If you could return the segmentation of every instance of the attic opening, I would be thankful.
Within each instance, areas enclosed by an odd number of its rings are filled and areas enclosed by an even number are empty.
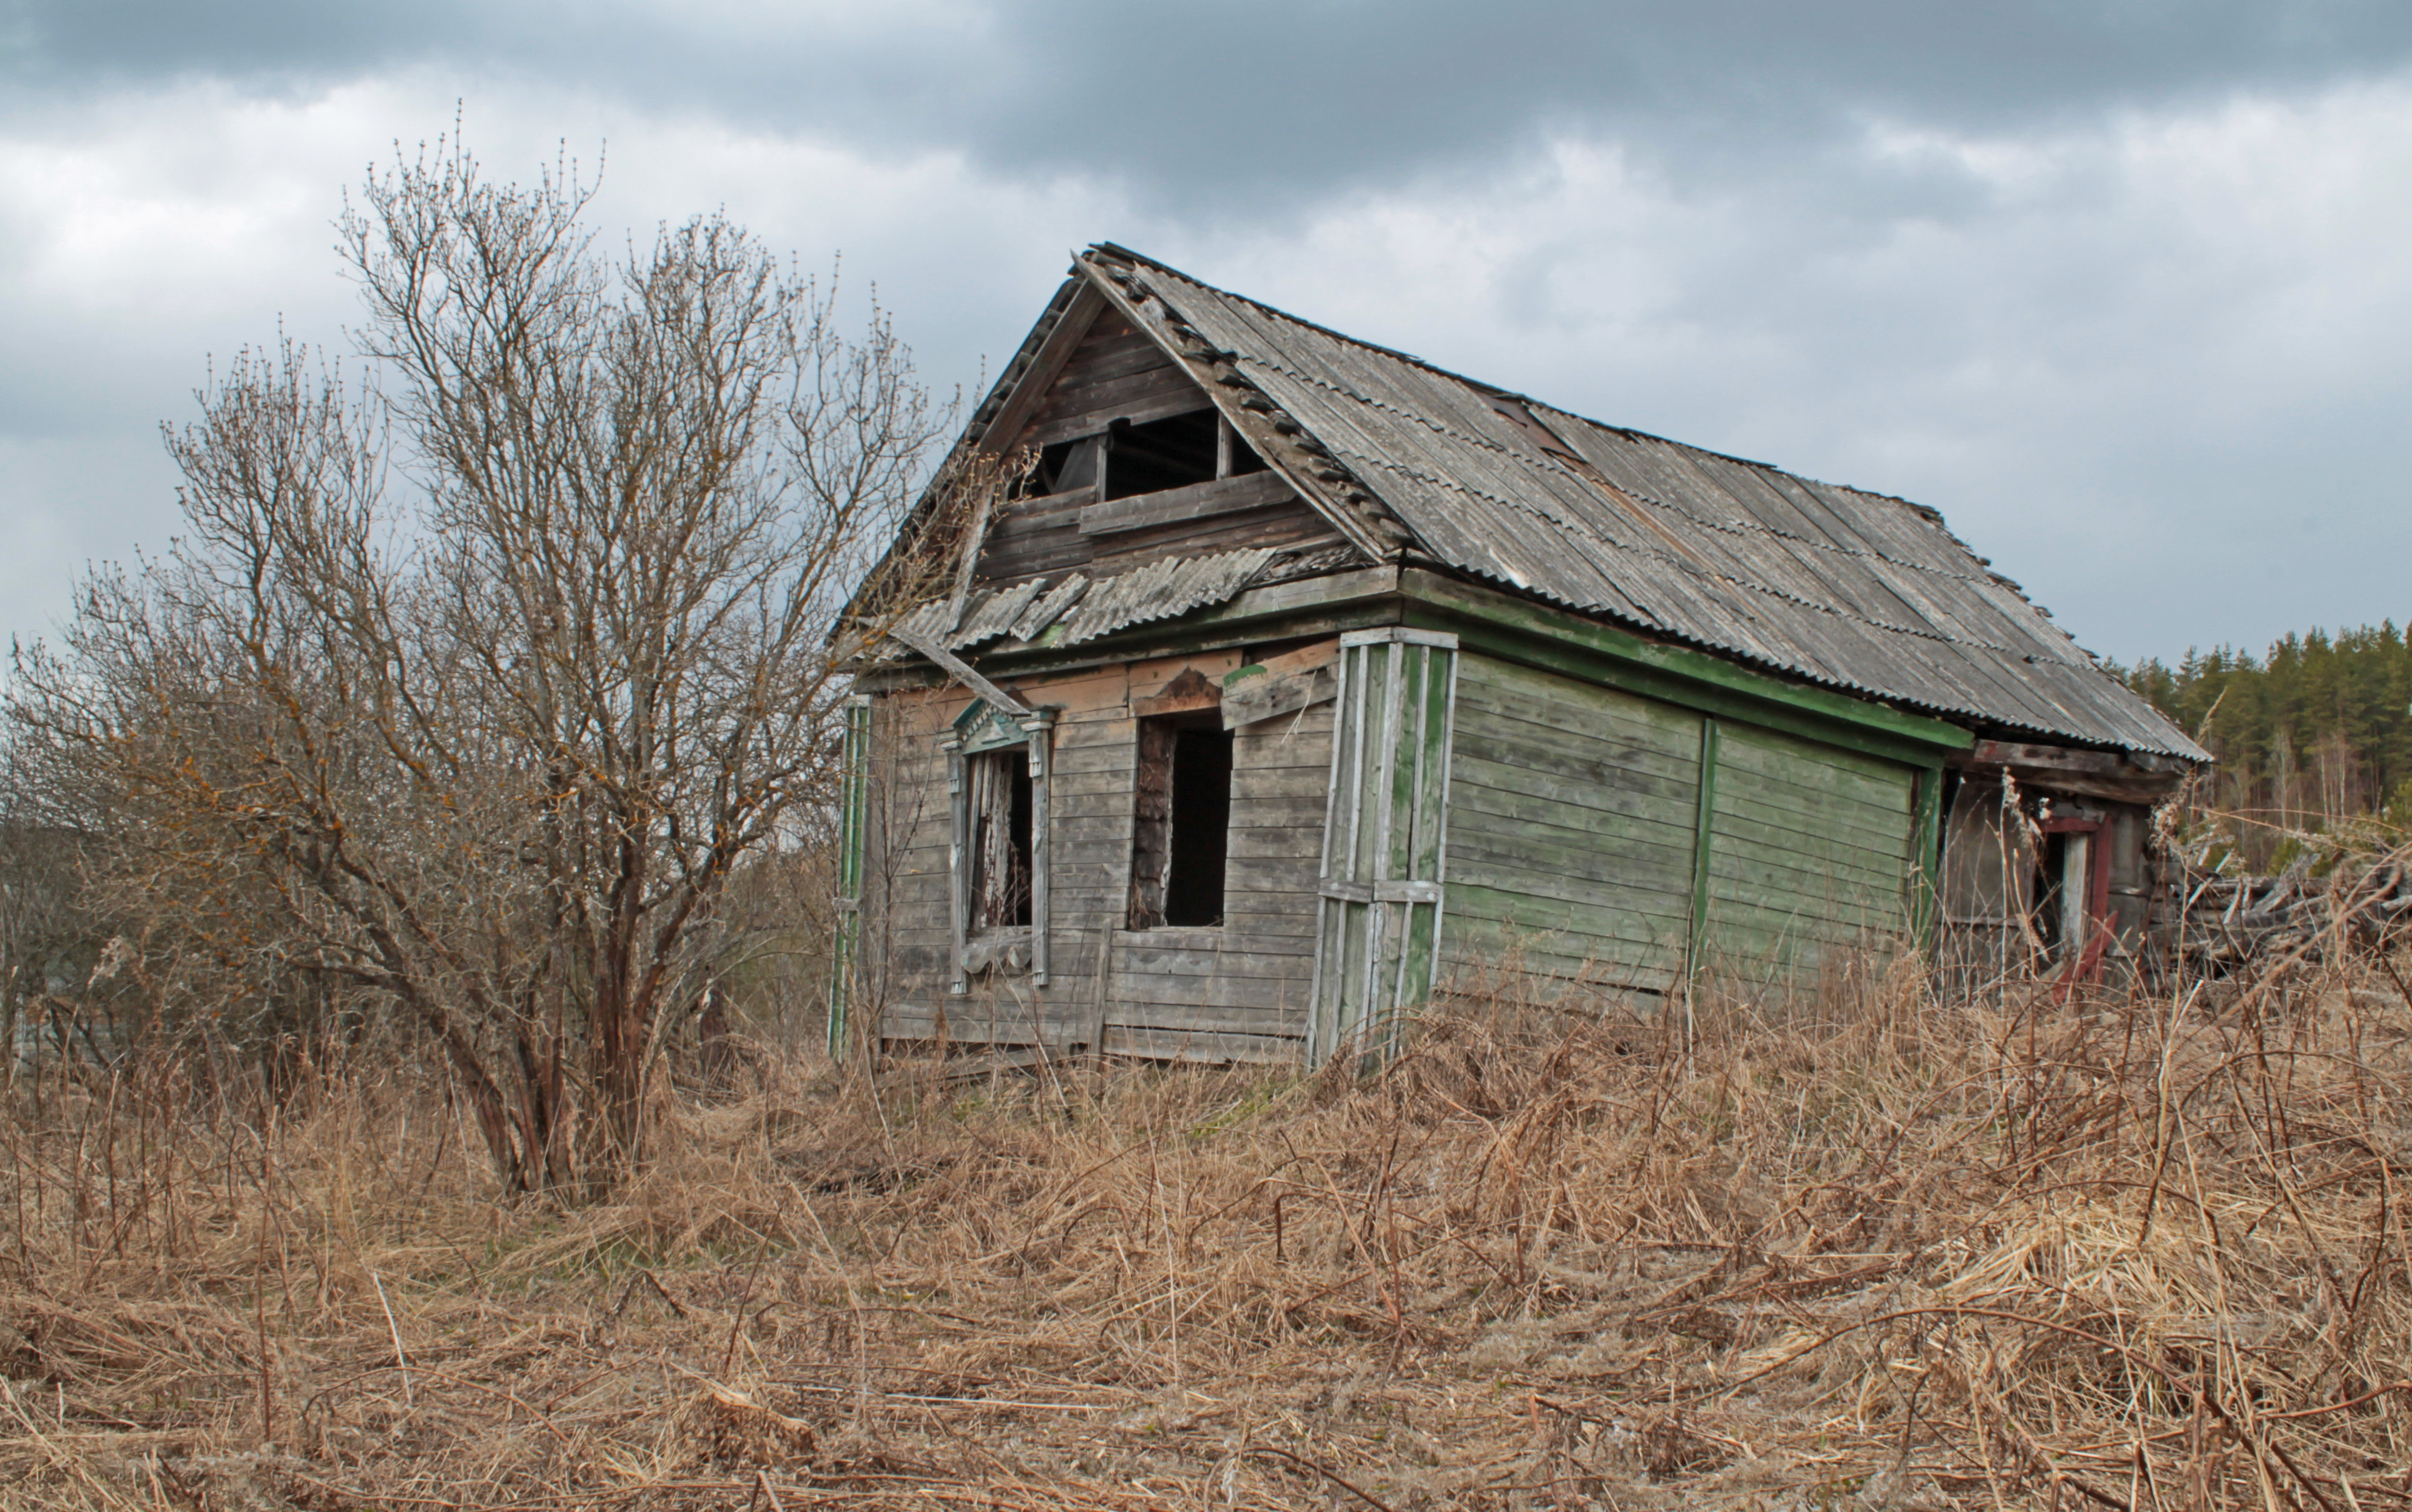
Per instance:
[[[1107,433],[1050,445],[1041,451],[1038,481],[1043,492],[1052,494],[1098,488],[1100,500],[1121,499],[1265,470],[1266,463],[1216,410],[1203,409],[1192,413],[1135,424],[1115,423]]]
[[[1033,790],[1027,748],[1017,746],[976,754],[964,759],[971,836],[971,930],[1027,926],[1032,922],[1031,903]]]
[[[1233,763],[1233,736],[1209,712],[1143,718],[1140,721],[1132,882],[1127,928],[1220,926],[1224,919]]]

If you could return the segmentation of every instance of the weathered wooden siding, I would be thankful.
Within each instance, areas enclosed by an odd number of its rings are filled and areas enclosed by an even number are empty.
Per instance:
[[[1703,719],[1698,712],[1470,653],[1461,658],[1448,846],[1444,958],[1463,983],[1512,956],[1525,969],[1611,988],[1663,993],[1680,979],[1691,946],[1696,894]],[[1906,863],[1915,822],[1913,769],[1726,720],[1719,723],[1700,965],[1754,977],[1812,970],[1829,947],[1895,936],[1906,929]]]
[[[1615,987],[1663,992],[1681,972],[1690,919],[1701,718],[1689,711],[1469,653],[1461,656],[1449,822],[1442,959],[1462,975],[1499,963],[1512,949],[1526,969]]]
[[[1906,880],[1915,820],[1915,771],[1911,768],[1750,727],[1723,722],[1719,730],[1710,851],[1707,927],[1700,964],[1752,979],[1810,969],[1833,947],[1883,943],[1907,932]]]
[[[2001,785],[1966,778],[1958,784],[1945,824],[1937,965],[1948,989],[1971,992],[2029,965],[2032,948],[2023,921],[2033,906],[2034,849],[2022,825],[2003,826]]]
[[[1131,708],[1191,668],[1218,680],[1239,658],[1221,653],[1160,659],[1020,685],[1021,697],[1059,708],[1052,796],[1052,981],[1043,990],[1010,973],[983,974],[966,997],[948,997],[947,809],[934,737],[969,700],[960,690],[884,699],[896,738],[884,770],[893,838],[884,932],[892,943],[885,1037],[949,1040],[1079,1048],[1205,1060],[1289,1061],[1305,1028],[1334,707],[1327,701],[1237,731],[1225,921],[1221,927],[1126,930],[1138,727]],[[1528,972],[1647,994],[1669,991],[1694,956],[1704,718],[1692,711],[1492,657],[1461,655],[1449,799],[1443,971],[1460,983],[1510,960]],[[1719,722],[1709,814],[1702,967],[1753,978],[1813,970],[1829,948],[1896,938],[1906,925],[1906,866],[1915,826],[1913,769],[1730,721]]]
[[[1218,1061],[1294,1059],[1311,974],[1313,904],[1331,726],[1330,703],[1236,731],[1226,924],[1216,929],[1125,930],[1133,829],[1137,723],[1130,707],[1192,668],[1215,679],[1239,664],[1231,653],[1157,659],[1016,685],[1025,702],[1058,707],[1052,789],[1051,985],[1036,990],[1024,975],[982,973],[965,996],[949,997],[948,845],[949,818],[937,738],[970,701],[962,689],[888,696],[880,703],[891,737],[883,747],[875,802],[887,816],[886,851],[872,862],[880,917],[871,935],[888,941],[882,1038],[930,1041],[942,1034],[949,1042],[1089,1047],[1102,1025],[1110,1052]]]
[[[1338,543],[1340,535],[1273,474],[1257,473],[1184,490],[1221,496],[1196,501],[1186,516],[1132,528],[1083,529],[1082,513],[1100,505],[1094,488],[1021,500],[999,510],[984,539],[975,580],[983,585],[1003,585],[1081,569],[1101,576],[1171,556],[1194,556],[1260,547],[1301,548]],[[1022,430],[1007,446],[1034,448],[1103,432],[1117,418],[1142,422],[1211,408],[1207,393],[1151,340],[1112,311],[1100,315],[1066,360]],[[1116,508],[1163,494],[1113,501]]]
[[[1113,939],[1113,984],[1106,1046],[1120,1053],[1180,1054],[1202,1060],[1289,1061],[1299,1054],[1311,981],[1316,882],[1329,770],[1333,704],[1327,701],[1296,712],[1242,727],[1236,731],[1225,922],[1220,928],[1117,931]]]

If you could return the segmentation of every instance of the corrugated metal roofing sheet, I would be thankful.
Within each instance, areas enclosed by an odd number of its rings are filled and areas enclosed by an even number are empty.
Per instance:
[[[1820,683],[1941,713],[2071,740],[2200,760],[2208,756],[2144,700],[2103,670],[2008,581],[1990,572],[1933,512],[1902,500],[1823,483],[1560,412],[1290,317],[1113,248],[1083,255],[1098,272],[1136,267],[1155,293],[1353,472],[1435,557],[1460,569],[1553,601]],[[1551,435],[1518,423],[1520,404]],[[1074,616],[1084,615],[1109,585],[1097,585]]]
[[[934,639],[952,651],[964,651],[1005,637],[1026,641],[1061,621],[1055,646],[1076,645],[1138,624],[1173,617],[1231,598],[1283,552],[1266,547],[1196,557],[1162,559],[1111,577],[1095,580],[1076,573],[1048,591],[1038,580],[1000,590],[977,590],[963,602],[959,622],[950,629],[948,621],[956,610],[951,600],[936,600],[918,606],[897,622],[896,642]]]
[[[1165,559],[1094,582],[1063,620],[1059,645],[1075,645],[1137,624],[1172,617],[1230,598],[1279,553],[1272,549],[1252,549],[1200,557]]]

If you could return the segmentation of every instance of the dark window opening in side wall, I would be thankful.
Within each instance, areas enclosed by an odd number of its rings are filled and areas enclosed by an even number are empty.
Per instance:
[[[1212,714],[1151,717],[1140,721],[1135,837],[1128,928],[1219,926],[1224,919],[1233,763],[1232,733],[1218,727]]]
[[[1106,463],[1106,499],[1119,499],[1264,470],[1265,463],[1214,410],[1200,411],[1140,424],[1118,425],[1112,431]]]
[[[1015,747],[971,756],[965,762],[971,825],[971,930],[1023,926],[1031,924],[1032,829],[1033,799],[1027,749]]]

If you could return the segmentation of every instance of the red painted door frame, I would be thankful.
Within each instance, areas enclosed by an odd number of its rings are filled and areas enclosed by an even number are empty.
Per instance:
[[[2098,982],[2112,931],[2110,910],[2110,865],[2109,827],[2099,818],[2066,817],[2044,820],[2038,828],[2045,834],[2084,834],[2091,837],[2083,913],[2093,927],[2071,968],[2065,973],[2056,997],[2064,1001],[2076,981]]]

